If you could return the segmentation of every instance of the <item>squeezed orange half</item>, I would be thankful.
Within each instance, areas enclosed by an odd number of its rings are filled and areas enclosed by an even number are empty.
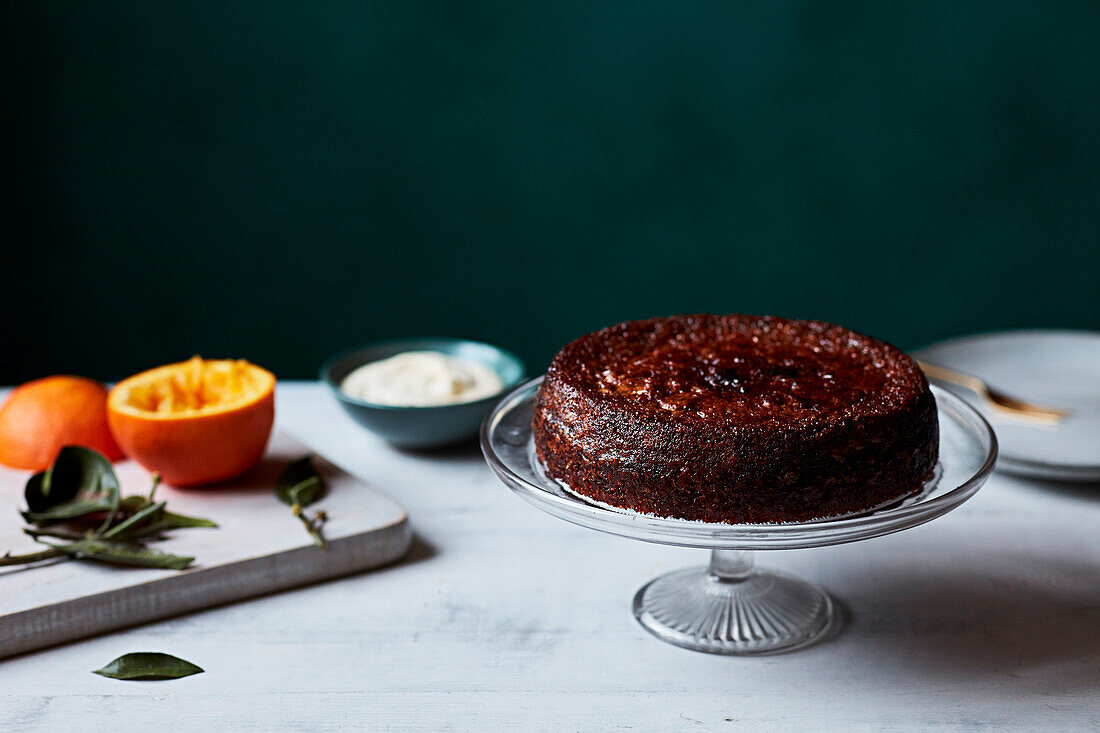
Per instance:
[[[110,392],[107,403],[108,420],[115,439],[126,454],[151,471],[158,472],[166,483],[177,486],[191,486],[216,482],[237,476],[256,464],[263,454],[273,426],[275,377],[267,370],[243,360],[204,360],[197,356],[188,361],[151,369],[121,381]]]

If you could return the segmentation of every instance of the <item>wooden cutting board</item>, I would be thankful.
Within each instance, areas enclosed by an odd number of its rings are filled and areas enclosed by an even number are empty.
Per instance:
[[[100,633],[360,571],[398,560],[409,549],[411,534],[406,515],[395,502],[317,456],[314,463],[326,481],[327,495],[309,510],[323,509],[329,517],[324,529],[328,547],[316,548],[302,525],[274,495],[272,483],[286,464],[311,452],[284,433],[276,432],[263,463],[239,479],[215,486],[189,489],[158,488],[157,499],[166,500],[170,511],[213,519],[220,527],[175,530],[169,539],[151,545],[170,553],[196,557],[193,567],[184,571],[114,567],[83,561],[60,560],[39,566],[0,567],[0,658]],[[30,472],[0,468],[0,552],[24,553],[43,549],[22,533],[23,488]],[[149,492],[150,474],[131,461],[114,464],[124,495]]]

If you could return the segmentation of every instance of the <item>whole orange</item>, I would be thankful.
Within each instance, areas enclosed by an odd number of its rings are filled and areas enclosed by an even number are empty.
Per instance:
[[[244,360],[205,360],[195,357],[188,361],[151,369],[121,381],[110,392],[107,405],[109,423],[115,438],[128,455],[150,471],[158,472],[165,482],[177,486],[189,486],[215,482],[239,475],[260,461],[273,426],[275,377],[269,372]]]
[[[64,445],[79,445],[95,449],[114,461],[124,457],[108,428],[106,404],[108,392],[103,384],[83,377],[59,375],[30,381],[14,389],[0,409],[0,462],[12,467],[40,471],[47,469]]]

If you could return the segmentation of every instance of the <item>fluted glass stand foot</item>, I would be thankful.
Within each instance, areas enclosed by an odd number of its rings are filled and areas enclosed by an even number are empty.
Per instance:
[[[833,604],[826,592],[817,585],[785,575],[754,569],[751,552],[713,550],[709,567],[688,568],[662,575],[642,587],[633,599],[634,616],[645,629],[666,642],[693,650],[726,655],[765,655],[800,649],[821,640],[833,630],[835,622]]]
[[[645,542],[713,550],[710,567],[675,571],[657,578],[639,590],[634,600],[634,616],[647,630],[664,641],[693,650],[732,655],[759,655],[794,650],[824,639],[835,627],[834,606],[827,593],[814,584],[782,574],[754,570],[749,551],[814,548],[870,539],[921,525],[958,507],[978,490],[992,471],[996,458],[996,438],[986,421],[964,401],[934,384],[940,431],[939,464],[918,494],[860,515],[784,524],[736,524],[690,521],[639,514],[589,501],[547,476],[533,445],[531,420],[540,378],[520,386],[502,399],[482,425],[481,445],[489,466],[517,495],[542,510],[577,525]]]

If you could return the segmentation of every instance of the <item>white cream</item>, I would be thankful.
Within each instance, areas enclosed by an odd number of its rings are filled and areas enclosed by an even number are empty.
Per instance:
[[[352,371],[341,383],[341,389],[350,396],[371,403],[393,406],[435,406],[475,401],[499,393],[503,387],[502,379],[491,369],[477,362],[430,351],[409,351],[381,360],[366,364]]]

